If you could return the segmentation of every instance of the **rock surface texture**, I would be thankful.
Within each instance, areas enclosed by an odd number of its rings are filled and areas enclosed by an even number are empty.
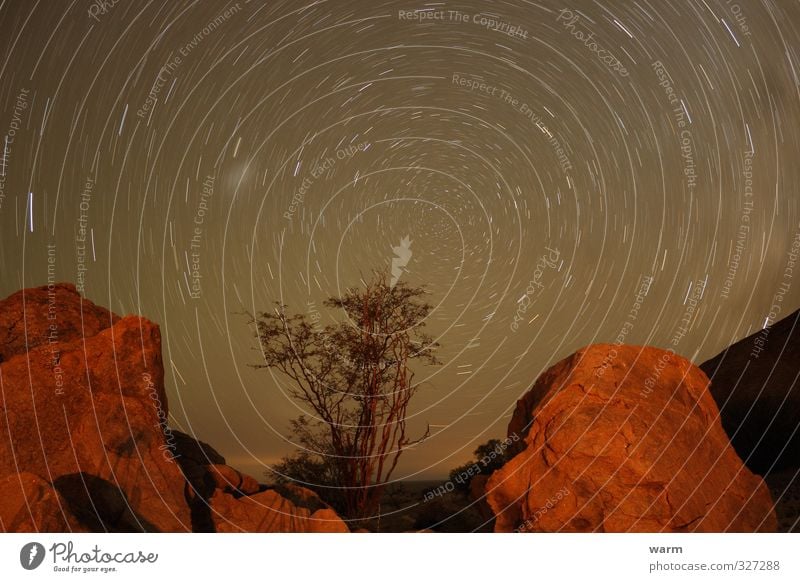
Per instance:
[[[518,403],[509,427],[509,436],[520,435],[519,453],[492,475],[486,486],[487,499],[496,516],[495,531],[568,532],[742,532],[775,531],[777,524],[770,494],[763,480],[745,467],[725,434],[705,374],[682,357],[656,348],[612,345],[593,345],[581,350],[550,368]]]
[[[0,531],[17,532],[78,532],[87,531],[67,507],[66,502],[50,484],[37,476],[29,473],[15,473],[0,480]]]
[[[21,291],[0,302],[0,531],[347,531],[345,524],[326,506],[312,512],[232,469],[213,448],[167,427],[168,405],[164,382],[159,326],[142,317],[118,316],[81,298],[72,285],[61,284]],[[235,503],[261,507],[258,518],[235,509]],[[223,499],[216,515],[210,499]]]

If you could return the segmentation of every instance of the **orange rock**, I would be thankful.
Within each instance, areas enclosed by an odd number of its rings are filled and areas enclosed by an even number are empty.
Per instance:
[[[101,326],[103,310],[90,305],[65,286],[57,286],[58,305],[69,306],[55,311],[53,322],[59,342],[32,342],[30,351],[19,353],[19,346],[4,351],[11,356],[0,363],[0,475],[29,471],[54,485],[69,503],[74,498],[88,515],[78,516],[104,531],[191,531],[190,512],[184,497],[184,477],[171,454],[165,430],[168,411],[163,379],[159,326],[141,317],[112,318],[116,323],[91,336],[79,334],[81,312],[102,314],[95,318],[96,327],[84,326],[86,332]],[[25,291],[26,310],[37,304],[46,311],[47,287]],[[0,303],[0,319],[14,319],[12,311],[20,307],[19,293]],[[100,516],[90,508],[118,507],[120,498],[124,509]],[[113,521],[124,516],[124,524]],[[115,499],[111,505],[102,501]]]
[[[253,477],[241,473],[226,465],[211,465],[207,467],[208,472],[213,480],[216,488],[235,495],[250,495],[259,492],[259,484]]]
[[[158,325],[138,316],[120,317],[79,297],[73,285],[62,284],[21,291],[0,302],[0,530],[12,531],[348,531],[343,521],[312,492],[299,487],[265,491],[256,480],[225,465],[225,459],[209,445],[167,428],[168,409]]]
[[[0,480],[0,532],[76,532],[87,531],[72,514],[66,502],[50,484],[37,476],[29,473],[11,474]]]
[[[312,491],[302,488],[289,485],[282,488],[269,489],[251,496],[236,498],[218,489],[210,500],[210,508],[216,532],[285,532],[348,533],[349,529],[336,513],[325,504]]]
[[[775,531],[776,520],[770,495],[763,481],[744,467],[725,434],[705,375],[684,358],[652,347],[592,345],[575,353],[546,371],[519,402],[509,427],[509,437],[516,431],[524,440],[524,449],[493,474],[486,486],[488,501],[496,516],[495,531],[644,532],[742,532]]]
[[[70,342],[86,337],[91,337],[110,326],[119,317],[83,298],[78,294],[74,285],[67,283],[58,283],[50,287],[43,287],[21,290],[0,301],[0,362],[10,359],[14,355],[23,354],[40,345],[48,344],[51,338],[58,342]]]

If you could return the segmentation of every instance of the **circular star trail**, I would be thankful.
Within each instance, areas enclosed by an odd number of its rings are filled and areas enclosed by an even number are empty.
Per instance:
[[[58,280],[74,282],[89,299],[118,313],[139,313],[160,324],[172,425],[215,444],[233,465],[260,476],[277,459],[296,450],[286,423],[304,410],[286,395],[285,379],[254,368],[261,356],[243,311],[265,310],[276,300],[325,324],[341,318],[322,301],[360,283],[373,269],[391,269],[412,286],[426,285],[433,307],[425,328],[440,342],[441,366],[416,370],[421,386],[408,417],[412,434],[431,426],[431,437],[403,455],[395,479],[440,478],[489,438],[503,435],[512,405],[547,367],[587,344],[616,342],[670,348],[698,364],[733,342],[788,314],[800,301],[800,284],[786,276],[794,243],[800,235],[798,141],[799,6],[775,1],[587,2],[370,2],[359,0],[304,2],[134,2],[0,3],[3,148],[0,205],[2,293]]]

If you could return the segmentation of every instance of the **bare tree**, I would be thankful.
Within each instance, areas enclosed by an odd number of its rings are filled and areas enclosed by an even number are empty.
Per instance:
[[[292,431],[305,450],[285,459],[280,467],[292,473],[291,478],[308,479],[317,471],[315,484],[331,489],[324,497],[349,518],[364,518],[372,515],[404,450],[427,437],[430,429],[414,440],[408,436],[406,422],[409,404],[418,387],[409,364],[413,359],[437,365],[433,350],[439,345],[421,331],[432,306],[421,300],[426,291],[403,283],[389,284],[386,274],[375,272],[371,281],[361,287],[349,288],[342,298],[331,298],[323,302],[327,307],[337,309],[347,317],[335,325],[313,325],[305,314],[286,315],[287,306],[277,302],[273,312],[261,312],[252,318],[265,362],[254,367],[277,369],[290,379],[289,394],[308,408],[308,414],[292,422]]]

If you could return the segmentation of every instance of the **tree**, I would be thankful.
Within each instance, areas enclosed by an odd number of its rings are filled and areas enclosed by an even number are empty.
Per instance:
[[[432,351],[439,345],[421,331],[432,307],[420,299],[427,293],[421,288],[412,288],[404,282],[390,284],[385,273],[375,272],[371,281],[350,289],[340,298],[330,298],[323,303],[328,307],[338,309],[347,319],[325,327],[309,321],[305,314],[286,315],[287,306],[277,302],[273,312],[261,312],[252,318],[264,359],[256,368],[275,368],[290,380],[288,393],[307,408],[308,413],[292,422],[292,431],[303,450],[283,460],[275,469],[285,471],[283,479],[295,479],[328,491],[322,496],[347,517],[359,519],[370,516],[374,511],[403,451],[428,436],[429,430],[415,440],[406,435],[406,420],[409,404],[419,386],[413,382],[414,374],[409,365],[412,359],[431,364],[439,363]]]
[[[503,466],[508,460],[508,452],[503,446],[503,442],[498,439],[491,439],[483,444],[478,446],[473,453],[476,462],[471,462],[455,468],[450,472],[449,477],[450,481],[453,482],[455,489],[463,492],[469,492],[471,480],[479,473],[487,476]],[[477,466],[479,471],[473,469]]]

